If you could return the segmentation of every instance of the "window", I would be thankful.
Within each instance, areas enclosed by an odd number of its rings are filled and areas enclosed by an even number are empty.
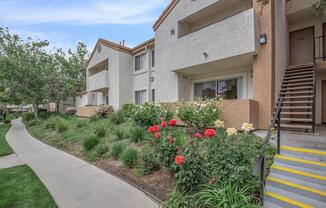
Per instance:
[[[137,105],[141,105],[145,103],[146,97],[146,90],[143,90],[139,91],[135,91],[135,104]]]
[[[138,55],[135,57],[135,71],[142,70],[140,69],[144,68],[145,60],[145,53]]]
[[[151,96],[151,101],[154,102],[155,102],[155,89],[152,89]]]
[[[238,99],[242,97],[242,78],[236,78],[232,79],[222,80],[217,80],[198,83],[196,83],[194,87],[195,89],[194,95],[195,97],[199,97],[205,99],[219,98],[228,99]]]
[[[151,52],[151,59],[152,67],[156,66],[155,65],[155,51],[154,48]]]

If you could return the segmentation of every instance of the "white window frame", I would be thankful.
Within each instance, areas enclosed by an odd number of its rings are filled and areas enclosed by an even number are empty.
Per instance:
[[[142,53],[141,53],[134,56],[134,72],[138,72],[144,69],[146,64],[146,52]],[[140,57],[140,68],[138,69],[136,69],[136,61],[137,57]]]
[[[135,90],[134,93],[134,104],[137,105],[141,105],[145,103],[146,101],[147,103],[147,98],[146,100],[147,96],[147,93],[146,95],[147,91],[148,90],[144,89],[142,90]],[[141,96],[141,93],[144,93],[143,98],[144,99],[142,103],[140,99],[140,103],[137,103],[136,100],[136,93],[140,93]]]

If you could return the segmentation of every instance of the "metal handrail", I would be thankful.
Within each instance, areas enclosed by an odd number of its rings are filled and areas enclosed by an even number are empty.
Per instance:
[[[326,43],[326,35],[324,35],[320,36],[314,37],[313,50],[314,48],[314,61],[320,60],[324,61],[326,58],[326,47],[325,49]]]

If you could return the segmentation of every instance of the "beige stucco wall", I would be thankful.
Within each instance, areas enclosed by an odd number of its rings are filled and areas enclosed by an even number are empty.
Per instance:
[[[90,117],[96,113],[96,110],[99,108],[96,106],[88,106],[84,107],[77,107],[77,111],[76,115],[80,117]]]
[[[265,129],[269,126],[273,109],[274,103],[274,94],[275,90],[274,79],[274,47],[275,41],[273,29],[274,21],[274,0],[271,0],[267,6],[266,4],[262,10],[260,3],[259,5],[256,1],[253,1],[253,5],[258,18],[259,18],[258,25],[258,34],[267,34],[267,44],[261,45],[258,49],[258,55],[254,57],[253,68],[253,90],[254,94],[253,99],[259,102],[259,123],[258,128]]]
[[[316,76],[316,124],[321,124],[322,118],[322,81],[325,80],[326,80],[326,68],[322,68],[324,69],[322,70],[317,71]]]

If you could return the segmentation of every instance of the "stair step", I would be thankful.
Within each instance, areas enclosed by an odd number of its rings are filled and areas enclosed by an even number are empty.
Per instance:
[[[315,169],[306,168],[285,164],[274,162],[274,163],[271,167],[271,171],[272,173],[276,173],[282,175],[286,175],[286,176],[295,178],[299,180],[303,180],[307,182],[314,183],[322,186],[325,185],[326,181],[326,177],[324,172],[313,170]]]
[[[314,92],[312,91],[300,91],[290,92],[287,91],[279,93],[282,95],[286,95],[299,94],[311,94]]]
[[[299,86],[308,85],[312,85],[315,83],[311,82],[299,82],[299,83],[285,84],[282,85],[282,87],[286,87]]]
[[[282,98],[287,99],[312,99],[313,97],[313,95],[305,95],[303,96],[285,96]]]
[[[297,65],[287,66],[286,69],[289,70],[301,69],[306,68],[313,68],[314,64],[313,63],[309,63],[307,64],[303,64]]]
[[[311,104],[314,102],[310,100],[306,100],[304,101],[283,101],[283,104]]]
[[[312,106],[283,106],[280,108],[289,110],[296,109],[312,109]]]
[[[322,171],[326,171],[326,163],[321,161],[317,161],[305,159],[299,158],[293,156],[279,155],[275,155],[275,162],[282,163],[299,166],[316,169],[317,170]],[[325,192],[326,190],[326,183],[325,185]]]
[[[280,148],[281,152],[282,155],[300,158],[304,159],[309,160],[320,162],[326,162],[326,150],[318,149],[313,149],[297,147],[286,146],[282,145]]]
[[[321,190],[314,187],[310,185],[312,183],[308,183],[305,185],[303,185],[298,182],[300,180],[297,180],[294,182],[287,179],[291,177],[287,177],[286,179],[283,179],[279,177],[268,176],[266,179],[267,185],[280,188],[280,189],[295,193],[313,199],[317,200],[321,202],[326,202],[326,191]],[[319,186],[322,187],[324,186]]]
[[[283,81],[284,80],[292,80],[299,79],[308,78],[312,78],[313,76],[313,74],[309,75],[304,75],[296,76],[288,77],[284,77]]]
[[[299,79],[287,80],[283,81],[283,84],[288,83],[303,82],[309,81],[313,81],[313,78],[302,78],[304,79]]]
[[[270,201],[282,207],[290,207],[309,208],[322,208],[326,206],[326,203],[307,197],[287,190],[283,190],[282,188],[271,186],[266,186],[266,190],[265,194],[266,196],[266,200]]]
[[[264,201],[264,205],[263,208],[285,208],[282,206],[280,206],[270,201],[266,198]]]
[[[296,122],[313,122],[313,119],[305,118],[281,118],[281,121],[285,121]]]
[[[306,116],[310,115],[314,115],[313,114],[312,112],[281,112],[281,115],[308,115]]]
[[[309,89],[313,90],[313,86],[309,86],[297,87],[283,87],[282,85],[281,91],[285,91],[296,90]]]
[[[288,77],[286,78],[296,76],[309,75],[313,75],[314,72],[312,71],[304,71],[300,72],[297,72],[285,73],[284,77]]]
[[[297,69],[287,70],[286,69],[285,74],[289,74],[301,72],[314,72],[314,69],[312,68],[300,68],[302,69]]]
[[[312,129],[312,125],[308,125],[296,124],[281,124],[281,126],[280,124],[281,128],[285,128],[300,129]]]

